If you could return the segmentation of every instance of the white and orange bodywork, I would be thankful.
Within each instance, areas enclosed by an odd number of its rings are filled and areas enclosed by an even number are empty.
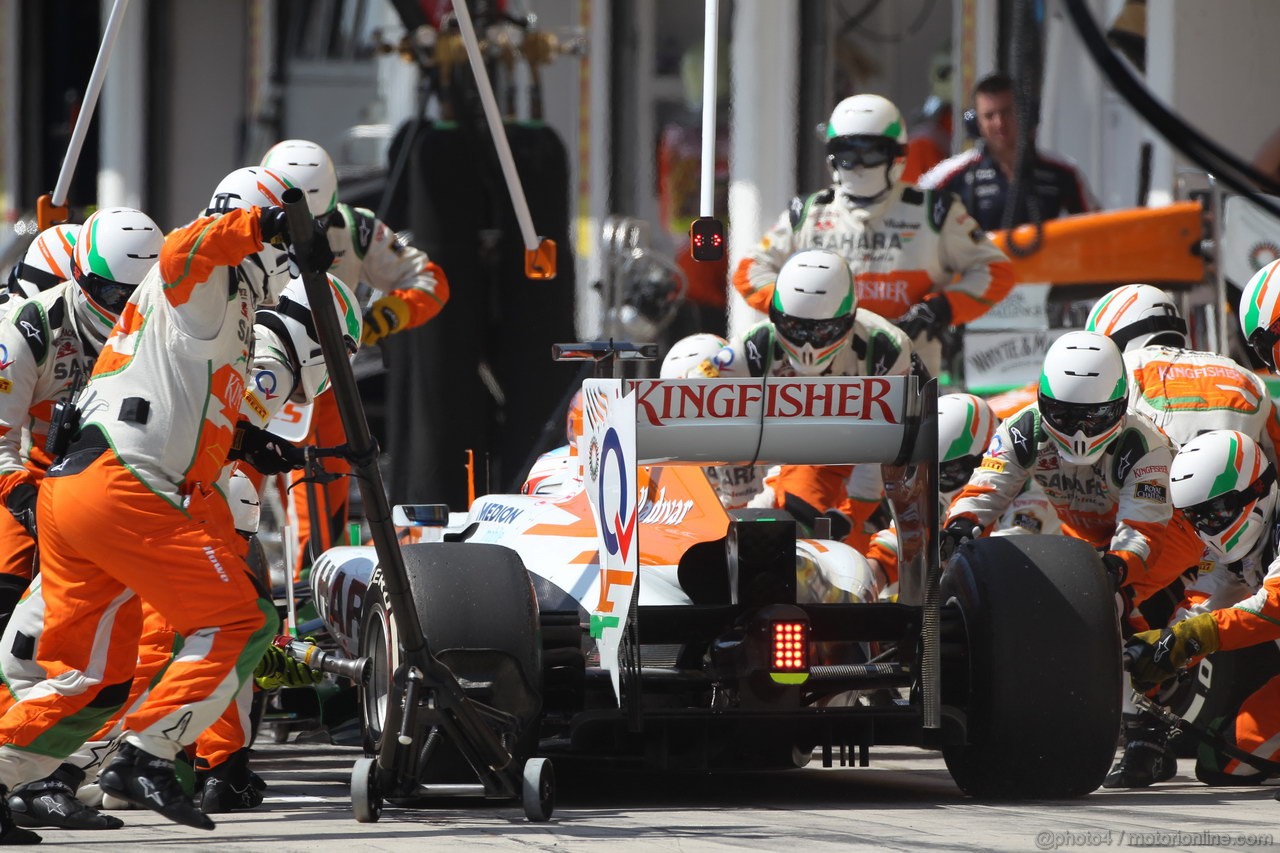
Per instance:
[[[633,599],[639,607],[694,603],[680,585],[678,570],[682,556],[694,545],[723,539],[731,519],[701,467],[754,460],[760,463],[832,464],[848,458],[890,462],[898,455],[905,435],[908,377],[840,377],[836,378],[771,378],[765,386],[758,379],[588,380],[578,453],[559,448],[539,459],[526,483],[528,494],[480,496],[465,515],[452,514],[449,530],[470,542],[500,544],[516,551],[530,572],[575,600],[617,689],[617,654]],[[798,601],[816,603],[873,602],[884,582],[861,554],[839,541],[800,539],[796,543]],[[378,562],[373,547],[340,547],[324,552],[311,575],[317,610],[346,654],[358,655],[358,619],[362,597]]]

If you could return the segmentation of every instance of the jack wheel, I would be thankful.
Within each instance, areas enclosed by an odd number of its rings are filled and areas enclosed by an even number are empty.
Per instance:
[[[554,810],[556,789],[554,767],[548,758],[531,758],[524,763],[522,783],[522,803],[526,818],[532,822],[544,822],[549,820]]]
[[[378,788],[377,775],[378,771],[376,759],[365,757],[357,760],[353,767],[351,781],[351,797],[353,814],[358,822],[371,823],[379,821],[382,810],[382,800]]]

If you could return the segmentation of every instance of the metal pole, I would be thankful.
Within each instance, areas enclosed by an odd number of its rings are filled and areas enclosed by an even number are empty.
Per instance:
[[[1216,291],[1215,318],[1215,348],[1221,355],[1230,355],[1230,348],[1228,338],[1228,288],[1224,268],[1222,242],[1222,218],[1225,205],[1221,185],[1213,174],[1209,174],[1212,233]]]
[[[377,461],[378,447],[371,436],[345,346],[325,273],[303,269],[302,278],[313,312],[313,320],[347,439],[346,455],[357,478],[386,593],[403,651],[404,672],[418,671],[424,677],[437,708],[447,716],[447,727],[457,729],[459,749],[490,787],[510,793],[509,779],[499,773],[511,760],[511,755],[491,726],[486,723],[449,669],[432,655],[418,616]],[[399,703],[412,704],[412,690],[394,686],[379,750],[379,771],[389,774],[401,764],[394,753],[404,716]],[[295,187],[286,191],[283,198],[290,238],[299,256],[308,256],[315,226],[302,191]]]
[[[58,208],[65,204],[68,191],[99,96],[116,39],[120,30],[128,0],[115,0],[105,28],[102,42],[86,90],[84,100],[77,118],[51,199],[53,205]]]
[[[716,158],[716,113],[718,26],[718,0],[706,0],[705,10],[702,123],[702,144],[700,217],[714,217],[714,177]]]
[[[474,75],[486,118],[508,188],[526,251],[533,252],[538,248],[539,242],[509,144],[479,47],[466,0],[454,0],[453,5],[468,58]]]

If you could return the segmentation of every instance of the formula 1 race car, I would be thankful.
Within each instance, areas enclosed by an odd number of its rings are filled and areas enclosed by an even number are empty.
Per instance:
[[[938,527],[936,384],[911,376],[730,379],[588,379],[584,384],[584,424],[577,445],[545,460],[561,473],[533,484],[528,494],[482,496],[436,541],[407,545],[402,551],[416,613],[431,650],[477,703],[518,720],[510,747],[540,773],[543,758],[580,755],[622,766],[677,769],[780,768],[806,765],[816,753],[824,766],[866,764],[873,744],[912,745],[941,751],[958,786],[975,797],[1077,797],[1098,788],[1113,759],[1120,717],[1121,654],[1113,598],[1097,553],[1082,541],[1052,536],[985,538],[966,543],[941,566]],[[882,600],[866,559],[843,543],[808,536],[781,510],[724,511],[700,466],[748,462],[758,464],[881,464],[900,539],[899,590],[895,600]],[[361,701],[368,753],[384,738],[402,647],[374,549],[342,546],[324,553],[311,574],[316,608],[344,654],[373,660]],[[359,819],[377,819],[381,796],[406,805],[437,796],[478,793],[477,772],[443,729],[432,729],[414,755],[413,784],[378,793],[355,771],[352,801]],[[449,514],[429,505],[397,507],[398,523],[444,523]],[[575,345],[597,359],[602,345]]]

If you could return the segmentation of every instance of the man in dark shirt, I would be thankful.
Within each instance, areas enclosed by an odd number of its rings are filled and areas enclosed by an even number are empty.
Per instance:
[[[919,180],[920,187],[947,190],[957,195],[984,230],[991,231],[1005,227],[1005,210],[1010,201],[1012,179],[1015,172],[1018,128],[1014,105],[1012,81],[1005,73],[997,72],[981,79],[974,90],[976,120],[981,141],[974,149],[942,161]],[[1091,209],[1083,178],[1074,167],[1063,161],[1034,150],[1031,178],[1033,182],[1015,213],[1012,225],[1032,222],[1026,199],[1033,191],[1039,206],[1039,220],[1044,221],[1064,215],[1085,212]]]

